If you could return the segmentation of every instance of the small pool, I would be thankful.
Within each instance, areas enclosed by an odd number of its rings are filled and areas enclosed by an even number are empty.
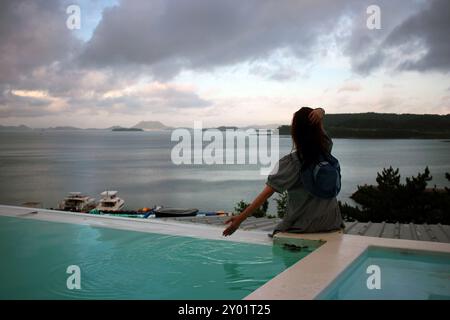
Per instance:
[[[273,246],[175,236],[93,227],[85,225],[52,222],[10,217],[0,217],[0,299],[239,299],[243,298],[281,272],[307,255],[309,251],[287,250],[279,246]],[[80,268],[80,289],[69,289],[67,285],[68,278],[76,274],[67,273],[67,268],[74,265]]]
[[[395,299],[423,300],[450,299],[450,255],[430,252],[394,249],[375,247],[370,247],[354,262],[327,288],[317,297],[318,299],[337,300],[347,300],[362,299],[369,300],[382,299],[386,300]]]

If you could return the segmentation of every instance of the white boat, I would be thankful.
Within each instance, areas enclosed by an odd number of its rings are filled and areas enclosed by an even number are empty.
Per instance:
[[[60,203],[58,207],[60,210],[76,212],[88,212],[94,208],[95,208],[95,199],[88,196],[84,195],[79,192],[70,192],[68,196],[64,198],[64,200]]]
[[[119,211],[124,207],[125,201],[117,196],[117,191],[105,191],[101,193],[102,197],[96,209],[100,211]]]

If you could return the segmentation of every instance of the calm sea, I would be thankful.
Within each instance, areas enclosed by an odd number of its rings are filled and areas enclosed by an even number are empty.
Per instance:
[[[132,209],[157,205],[181,207],[194,207],[203,210],[232,210],[236,202],[242,199],[249,201],[263,188],[265,179],[255,166],[191,165],[174,166],[170,158],[171,149],[177,142],[170,142],[170,132],[117,132],[85,131],[56,131],[0,132],[0,204],[18,205],[30,201],[41,202],[44,207],[56,207],[58,203],[69,191],[80,191],[98,199],[103,190],[118,190],[121,197],[125,199],[127,208]],[[398,167],[403,178],[416,174],[428,165],[433,176],[432,185],[449,186],[445,178],[445,172],[450,172],[450,142],[441,140],[386,140],[334,139],[334,155],[340,160],[342,168],[343,186],[340,199],[350,203],[349,197],[356,189],[357,185],[374,183],[377,172],[388,166]],[[280,156],[289,153],[291,149],[291,141],[287,136],[280,139]],[[272,211],[275,206],[272,199]]]

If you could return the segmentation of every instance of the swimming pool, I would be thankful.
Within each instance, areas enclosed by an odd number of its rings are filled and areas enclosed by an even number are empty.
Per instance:
[[[450,299],[450,254],[444,253],[436,253],[428,251],[420,251],[401,249],[374,247],[370,247],[323,291],[318,295],[316,299],[347,300],[362,299],[366,300],[385,299],[400,299],[417,300]]]
[[[291,251],[278,246],[234,242],[121,230],[77,224],[55,222],[0,216],[0,254],[2,262],[0,266],[0,299],[241,299],[266,282],[307,255],[310,251]],[[66,282],[73,274],[67,272],[69,266],[79,266],[81,289],[69,289]]]

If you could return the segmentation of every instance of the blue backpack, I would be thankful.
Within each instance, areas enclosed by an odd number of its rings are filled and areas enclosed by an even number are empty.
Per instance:
[[[338,160],[330,154],[320,155],[318,162],[308,166],[308,167],[302,169],[300,173],[304,188],[310,193],[318,198],[329,199],[336,197],[340,191],[341,187],[341,178],[340,165]]]

